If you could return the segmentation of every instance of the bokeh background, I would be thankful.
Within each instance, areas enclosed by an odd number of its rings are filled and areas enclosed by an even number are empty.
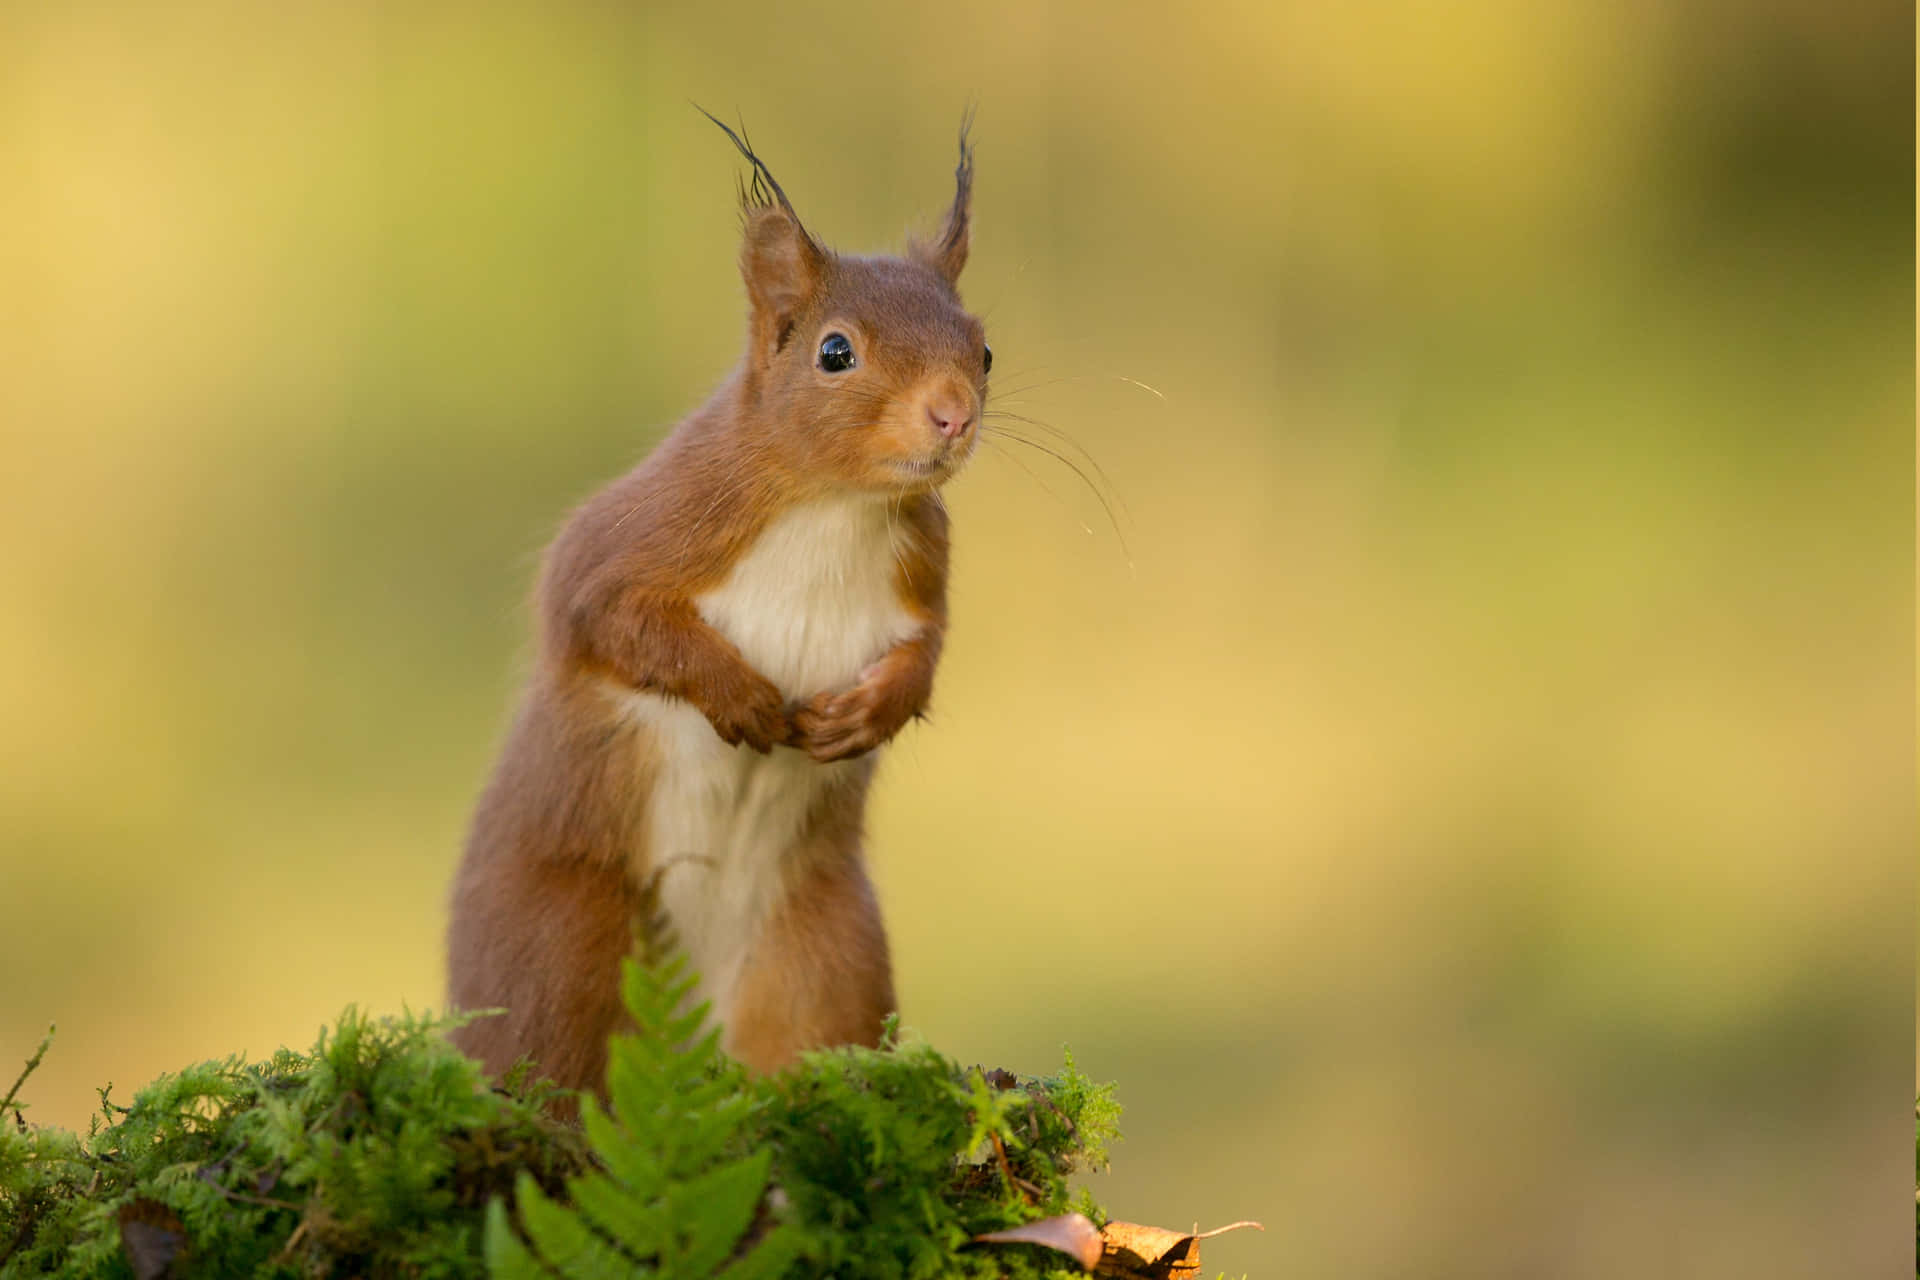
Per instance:
[[[890,752],[870,823],[908,1023],[960,1058],[1042,1072],[1070,1045],[1085,1070],[1120,1082],[1129,1136],[1096,1190],[1117,1216],[1178,1226],[1256,1216],[1269,1228],[1209,1244],[1209,1272],[1343,1276],[1904,1275],[1905,1120],[1913,985],[1913,9],[1789,0],[1548,5],[974,3],[956,6],[101,4],[10,5],[0,33],[0,1068],[61,1028],[30,1094],[37,1120],[82,1126],[102,1082],[124,1091],[189,1060],[307,1042],[340,1008],[439,1004],[444,888],[528,652],[526,593],[538,551],[572,503],[636,459],[728,370],[743,335],[730,146],[688,103],[742,116],[813,229],[842,249],[886,249],[944,207],[961,107],[978,98],[979,185],[968,301],[987,315],[1001,405],[1060,430],[1094,483],[1006,439],[953,487],[958,574],[936,718]]]

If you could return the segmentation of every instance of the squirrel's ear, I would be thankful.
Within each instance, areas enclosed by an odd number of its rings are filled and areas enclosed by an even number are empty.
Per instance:
[[[970,110],[962,123],[959,142],[960,158],[955,171],[956,190],[954,199],[940,234],[931,242],[915,242],[910,249],[914,257],[937,271],[951,284],[956,282],[967,260],[969,246],[970,210],[973,169],[973,151],[967,137],[973,115]]]
[[[826,274],[827,254],[806,231],[780,185],[744,137],[744,125],[739,133],[696,104],[696,109],[721,129],[751,166],[751,180],[740,179],[739,196],[744,222],[741,269],[752,307],[752,329],[756,355],[764,361],[784,345],[801,311],[812,300]]]
[[[741,256],[741,270],[752,308],[752,326],[758,353],[767,358],[784,345],[799,314],[813,298],[824,276],[825,254],[784,206],[777,206],[753,209],[747,214]]]

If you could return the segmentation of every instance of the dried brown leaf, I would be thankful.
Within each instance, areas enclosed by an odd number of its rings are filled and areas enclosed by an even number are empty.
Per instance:
[[[1195,1280],[1200,1274],[1200,1240],[1243,1227],[1265,1230],[1261,1223],[1241,1221],[1206,1232],[1178,1232],[1133,1223],[1109,1222],[1101,1234],[1105,1246],[1096,1268],[1096,1275],[1131,1280]]]
[[[117,1216],[123,1248],[136,1280],[167,1280],[180,1274],[185,1263],[187,1239],[183,1224],[164,1204],[148,1199],[139,1199],[122,1206]]]
[[[975,1236],[975,1243],[1016,1243],[1037,1245],[1055,1250],[1075,1259],[1083,1269],[1092,1270],[1104,1254],[1101,1232],[1083,1214],[1071,1213],[1026,1224],[1016,1228]]]

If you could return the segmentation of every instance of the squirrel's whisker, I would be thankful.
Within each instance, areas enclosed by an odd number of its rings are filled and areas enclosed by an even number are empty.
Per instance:
[[[1136,568],[1125,531],[1107,494],[1071,457],[1005,427],[996,427],[992,433],[983,433],[981,438],[984,443],[1001,439],[1020,444],[1051,457],[1060,462],[1076,475],[1100,504],[1131,572]],[[1012,454],[1002,450],[1003,455],[1012,458]]]
[[[1089,536],[1094,536],[1094,530],[1075,514],[1068,503],[1029,466],[1015,454],[1003,447],[997,439],[983,435],[982,442],[992,447],[997,455],[1006,459],[1023,472],[1043,491],[1061,506],[1078,527]]]

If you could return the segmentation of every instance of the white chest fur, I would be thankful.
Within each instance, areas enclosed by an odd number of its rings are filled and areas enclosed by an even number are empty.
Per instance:
[[[690,960],[702,977],[702,995],[724,1017],[736,978],[759,923],[778,900],[787,859],[824,789],[850,781],[849,773],[872,768],[868,759],[821,765],[798,750],[776,747],[769,756],[723,743],[699,711],[685,703],[646,694],[630,694],[633,711],[656,735],[656,772],[648,812],[647,853],[652,868],[662,868],[661,898]],[[703,617],[739,649],[749,663],[795,701],[854,684],[863,669],[917,629],[897,596],[896,528],[883,499],[837,499],[794,509],[770,523],[722,584],[695,601]]]
[[[900,561],[893,542],[898,533],[886,499],[859,497],[817,502],[791,511],[771,522],[719,587],[697,599],[701,615],[739,648],[749,663],[795,700],[851,684],[863,668],[912,632],[915,624],[899,602],[895,581]]]

